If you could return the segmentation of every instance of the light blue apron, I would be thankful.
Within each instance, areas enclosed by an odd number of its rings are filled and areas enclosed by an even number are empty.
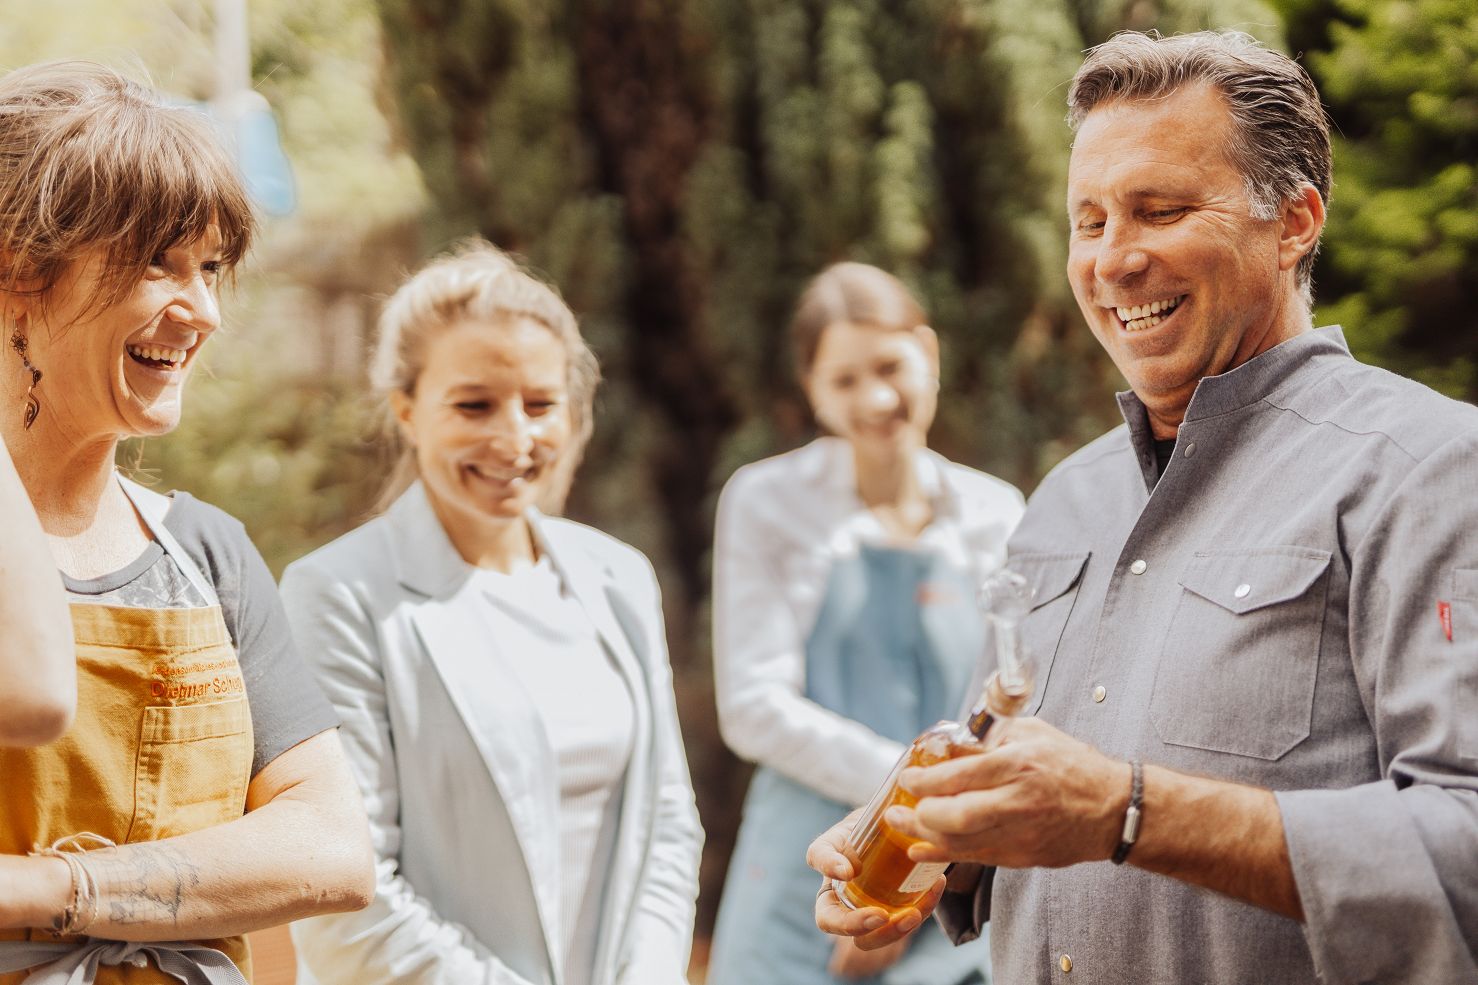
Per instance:
[[[905,745],[939,719],[955,717],[983,650],[984,630],[968,576],[931,551],[863,545],[855,557],[838,560],[830,573],[826,593],[806,647],[806,697]],[[825,970],[835,941],[814,926],[814,903],[820,880],[803,860],[810,841],[851,809],[762,766],[752,780],[719,911],[707,985],[841,985]],[[988,982],[988,935],[956,949],[930,919],[918,933],[903,960],[862,985],[983,985]]]

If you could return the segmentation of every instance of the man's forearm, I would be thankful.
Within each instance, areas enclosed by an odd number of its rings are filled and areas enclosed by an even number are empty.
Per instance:
[[[995,748],[902,773],[901,784],[920,799],[914,809],[891,807],[886,815],[890,825],[921,841],[908,852],[914,861],[971,861],[1014,868],[1055,867],[1110,860],[1120,839],[1130,795],[1131,767],[1037,719],[1015,719],[1000,725]],[[1292,872],[1279,806],[1271,791],[1145,766],[1142,825],[1129,859],[1136,866],[1240,899],[1302,921],[1302,908]]]
[[[1236,898],[1302,922],[1303,911],[1285,840],[1281,814],[1272,791],[1183,774],[1165,768],[1147,765],[1144,769],[1143,827],[1128,860],[1139,867]]]

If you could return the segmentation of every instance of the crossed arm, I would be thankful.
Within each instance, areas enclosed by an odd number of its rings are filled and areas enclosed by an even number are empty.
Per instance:
[[[98,883],[99,915],[88,931],[92,936],[122,941],[169,941],[209,939],[246,933],[315,914],[363,908],[373,892],[372,858],[360,795],[346,765],[336,731],[329,730],[298,744],[261,769],[248,787],[247,812],[241,819],[181,836],[86,853],[87,866]],[[65,862],[51,857],[0,856],[0,929],[50,927],[72,899],[71,875]]]
[[[0,440],[0,515],[7,519],[7,532],[0,556],[0,626],[5,626],[5,642],[0,648],[0,695],[5,695],[5,707],[0,710],[0,746],[35,746],[58,738],[71,724],[76,699],[75,656],[70,619],[62,584],[30,500],[17,475],[8,452]]]

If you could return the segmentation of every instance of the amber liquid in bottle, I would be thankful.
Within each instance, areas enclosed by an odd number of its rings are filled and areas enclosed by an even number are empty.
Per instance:
[[[848,883],[836,885],[838,897],[852,908],[877,907],[893,915],[919,902],[946,869],[948,863],[916,862],[908,857],[908,849],[919,840],[895,830],[882,819],[885,811],[893,805],[912,807],[918,799],[898,785],[899,776],[906,767],[932,765],[949,759],[983,752],[982,741],[995,718],[1016,716],[1025,706],[1032,692],[1029,678],[1012,682],[1015,686],[1003,686],[999,673],[991,678],[979,703],[965,723],[942,721],[921,734],[904,754],[854,826],[848,843],[856,861],[857,875]]]

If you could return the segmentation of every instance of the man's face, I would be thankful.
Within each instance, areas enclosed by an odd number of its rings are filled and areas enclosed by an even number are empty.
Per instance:
[[[1092,331],[1149,410],[1158,434],[1173,433],[1200,378],[1223,373],[1289,337],[1290,312],[1299,307],[1291,268],[1280,262],[1280,220],[1254,220],[1244,181],[1223,150],[1236,138],[1224,97],[1209,86],[1195,86],[1158,100],[1117,100],[1093,109],[1081,124],[1069,162],[1068,203],[1071,230],[1068,274],[1077,300]]]

